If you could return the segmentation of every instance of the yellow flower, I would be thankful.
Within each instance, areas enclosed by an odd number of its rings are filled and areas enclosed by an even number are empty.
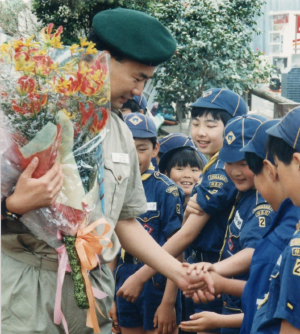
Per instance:
[[[74,53],[78,52],[79,45],[78,44],[75,44],[71,45],[69,49],[70,49],[71,54],[75,54]]]
[[[80,42],[80,46],[82,47],[89,46],[90,42],[87,41],[85,37],[83,40],[80,36],[79,38]]]
[[[1,45],[0,46],[0,52],[3,53],[8,53],[8,54],[10,53],[11,45],[10,43],[5,43]]]
[[[87,48],[86,50],[86,54],[97,54],[98,51],[97,50],[95,47],[96,44],[91,42],[90,43]]]
[[[75,119],[75,115],[70,113],[71,112],[69,112],[64,108],[60,111],[63,111],[66,116],[70,119]]]

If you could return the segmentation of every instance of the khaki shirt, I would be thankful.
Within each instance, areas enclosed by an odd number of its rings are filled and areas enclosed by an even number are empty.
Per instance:
[[[146,200],[140,174],[138,160],[131,132],[123,121],[113,111],[107,127],[108,132],[102,144],[102,148],[104,153],[104,195],[105,206],[104,215],[111,228],[108,234],[113,244],[112,249],[104,248],[100,257],[101,263],[107,263],[112,261],[117,254],[120,246],[118,239],[114,231],[117,221],[132,218],[141,215],[147,211],[147,207]],[[57,254],[55,250],[43,241],[37,240],[21,222],[4,220],[2,223],[2,251],[7,255],[19,261],[48,270],[57,270]],[[99,217],[101,210],[100,200],[98,198],[97,203],[95,219]],[[99,196],[98,185],[95,185],[94,196]],[[101,227],[97,230],[100,234],[102,228]],[[117,162],[117,160],[122,160],[126,162]],[[121,153],[123,158],[119,159]]]

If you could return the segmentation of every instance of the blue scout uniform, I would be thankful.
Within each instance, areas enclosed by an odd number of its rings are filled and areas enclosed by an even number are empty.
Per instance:
[[[244,192],[239,192],[237,196],[237,200],[232,212],[227,229],[226,235],[221,253],[221,260],[228,258],[246,248],[255,248],[257,243],[264,235],[270,227],[272,220],[274,216],[274,212],[271,207],[255,189],[251,189]],[[223,304],[222,314],[233,314],[242,313],[241,302],[241,298],[224,294],[222,294]],[[239,333],[239,329],[235,328],[222,328],[221,333]],[[247,280],[249,275],[248,272],[232,278],[238,279]]]
[[[144,214],[136,218],[161,247],[173,233],[180,229],[183,217],[182,202],[183,193],[174,182],[161,173],[155,171],[153,166],[151,166],[142,176],[143,184],[147,201],[148,211]],[[160,274],[157,274],[145,284],[143,290],[138,299],[135,303],[128,302],[124,299],[120,297],[116,297],[119,323],[121,327],[138,327],[143,326],[144,330],[154,330],[153,321],[155,313],[162,300],[166,284],[166,278]],[[126,279],[140,269],[144,265],[129,254],[122,252],[123,253],[115,272],[116,286],[116,292],[122,286]],[[181,320],[181,311],[180,292],[178,292],[176,303],[176,315],[177,325]]]
[[[286,199],[281,205],[273,220],[271,228],[262,240],[258,244],[256,248],[252,259],[249,278],[244,289],[242,297],[242,309],[244,313],[244,317],[240,333],[242,334],[246,334],[250,333],[253,320],[257,307],[265,297],[269,290],[270,281],[269,280],[270,276],[278,258],[290,240],[295,231],[296,225],[300,217],[300,208],[293,205],[290,199]]]
[[[300,330],[300,288],[300,231],[297,231],[292,238],[282,254],[279,258],[271,275],[271,279],[269,291],[265,298],[259,306],[254,318],[252,326],[251,333],[263,333],[274,334],[280,333],[281,321],[284,320],[288,321],[291,325]]]

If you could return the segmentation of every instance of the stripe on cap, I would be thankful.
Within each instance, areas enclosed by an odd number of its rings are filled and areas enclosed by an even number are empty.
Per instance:
[[[244,141],[244,124],[245,118],[243,118],[242,121],[242,142],[243,148],[245,146]]]
[[[298,139],[300,131],[300,127],[299,127],[295,141],[293,147],[295,150],[296,146]]]
[[[222,88],[220,91],[211,102],[211,103],[215,103],[214,102],[216,99],[224,89]]]
[[[235,116],[235,114],[239,106],[240,102],[240,97],[237,93],[238,97],[238,103],[236,108],[232,116]]]

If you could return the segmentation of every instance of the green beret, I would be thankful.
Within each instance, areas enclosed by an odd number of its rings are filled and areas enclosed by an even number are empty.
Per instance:
[[[127,57],[138,62],[151,66],[156,66],[171,58],[176,49],[176,42],[168,30],[156,19],[142,12],[128,9],[119,8],[102,11],[95,15],[93,19],[93,27],[95,32],[99,39],[115,50]]]

